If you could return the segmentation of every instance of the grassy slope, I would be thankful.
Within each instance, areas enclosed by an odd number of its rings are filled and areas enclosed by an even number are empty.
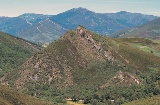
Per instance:
[[[143,51],[151,54],[151,53],[156,56],[159,56],[160,58],[160,45],[159,40],[152,40],[141,38],[122,38],[118,39],[130,45],[139,49]]]
[[[11,89],[6,86],[0,86],[0,105],[53,105],[52,103],[45,101],[40,100],[35,98],[36,97],[33,97],[20,93],[15,90]]]
[[[123,104],[124,105],[160,105],[160,96],[158,95],[159,96],[155,96],[147,98],[141,99],[127,103]]]
[[[7,73],[16,68],[20,66],[27,58],[31,57],[32,54],[38,51],[38,47],[36,45],[32,44],[31,44],[28,42],[24,40],[16,38],[17,37],[13,37],[7,34],[0,32],[0,77],[1,77],[6,73]]]

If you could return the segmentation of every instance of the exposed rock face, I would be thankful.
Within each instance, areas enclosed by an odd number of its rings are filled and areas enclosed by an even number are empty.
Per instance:
[[[127,72],[125,72],[119,71],[114,77],[107,81],[108,82],[103,85],[99,87],[102,88],[104,88],[110,86],[114,85],[112,84],[117,85],[115,84],[119,85],[124,86],[129,86],[133,84],[138,84],[138,85],[142,84],[142,81],[138,78],[135,76],[134,76],[131,74]]]
[[[98,51],[102,50],[102,48],[101,43],[99,43],[93,40],[93,38],[91,34],[89,34],[88,30],[83,27],[79,25],[76,30],[77,30],[77,33],[82,37],[80,38],[85,38],[86,40],[92,44],[93,44],[93,48],[97,49]]]
[[[3,85],[9,85],[8,81],[5,81],[5,77],[4,75],[1,79],[0,77],[0,84]]]
[[[109,60],[114,61],[114,57],[113,57],[111,52],[108,50],[109,51],[104,51],[104,53],[105,57]]]
[[[140,84],[141,82],[138,78],[134,76],[127,72],[120,72],[122,71],[118,72],[118,74],[112,78],[115,79],[116,79],[122,83],[122,82],[127,83],[131,84],[129,85],[134,84]]]
[[[86,31],[82,26],[78,26],[76,30],[78,31],[76,32],[82,36],[80,37],[86,37]]]

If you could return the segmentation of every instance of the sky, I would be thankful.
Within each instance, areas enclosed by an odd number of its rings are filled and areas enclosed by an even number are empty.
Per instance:
[[[147,14],[151,15],[160,16],[160,0],[0,0],[0,16],[6,16],[13,17],[26,13],[33,13],[42,14],[55,15],[68,10],[74,8],[82,7],[98,13],[113,13],[121,11],[125,11],[132,12]]]

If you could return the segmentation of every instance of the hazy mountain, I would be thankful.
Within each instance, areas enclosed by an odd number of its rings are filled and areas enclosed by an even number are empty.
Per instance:
[[[5,19],[5,20],[0,22],[0,30],[7,33],[14,35],[16,35],[17,32],[27,27],[29,27],[29,24],[24,20],[18,17],[13,17],[15,18],[11,18]]]
[[[99,104],[108,104],[112,102],[116,104],[137,99],[137,98],[142,98],[151,94],[155,95],[160,94],[159,90],[157,93],[157,87],[159,87],[158,80],[160,63],[159,65],[160,60],[159,57],[154,55],[153,53],[149,53],[141,50],[131,45],[138,43],[149,44],[151,45],[156,43],[146,39],[130,39],[130,41],[127,39],[113,39],[98,35],[92,32],[81,26],[80,26],[75,30],[69,31],[64,34],[61,38],[56,41],[52,43],[46,48],[43,49],[39,52],[34,55],[20,67],[18,72],[9,74],[4,77],[2,83],[8,82],[9,84],[13,83],[16,88],[20,90],[25,90],[29,94],[34,94],[38,97],[50,99],[54,99],[58,96],[65,98],[79,99],[83,99],[85,103],[89,103],[93,104],[95,101]]]
[[[51,16],[49,15],[38,14],[30,13],[25,13],[27,14],[23,14],[19,16],[18,17],[22,19],[27,21],[28,24],[33,25],[39,22],[44,20],[49,17]]]
[[[114,33],[113,36],[118,37],[138,37],[147,38],[156,39],[160,39],[160,18],[158,18],[145,24],[131,29],[117,32],[118,33]]]
[[[120,26],[122,24],[120,24],[114,20],[110,18],[106,17],[104,16],[106,15],[96,13],[88,10],[84,8],[75,8],[70,10],[69,10],[65,12],[59,14],[52,17],[51,16],[51,20],[55,21],[56,22],[66,28],[70,30],[73,29],[74,29],[78,26],[76,25],[82,25],[86,27],[91,30],[101,34],[105,35],[109,33],[115,32],[117,30],[123,29],[128,27],[122,26],[124,25]],[[116,29],[113,28],[116,27]]]
[[[8,17],[0,17],[0,23],[10,18]]]
[[[64,27],[68,29],[73,29],[78,25],[82,25],[95,32],[103,35],[110,34],[119,30],[125,29],[137,26],[152,20],[156,18],[155,16],[145,15],[136,13],[122,12],[108,14],[96,13],[88,10],[84,8],[75,8],[73,9],[72,9],[54,16],[52,17],[51,18],[51,19]]]
[[[27,28],[23,29],[22,30],[18,32],[16,36],[23,38],[32,42],[41,43],[50,43],[57,39],[63,34],[67,31],[67,30],[58,24],[52,21],[48,18],[44,20],[39,22],[38,23],[31,26]]]
[[[141,25],[155,19],[156,17],[152,15],[146,15],[138,13],[134,13],[123,11],[119,11],[121,12],[113,13],[108,13],[105,15],[113,19],[114,19],[120,23],[124,25],[128,26],[128,28],[129,28]]]
[[[13,18],[7,17],[0,17],[0,30],[7,33],[14,35],[17,35],[18,31],[19,31],[23,29],[27,28],[43,20],[44,20],[49,17],[49,15],[33,14],[25,14],[21,15],[17,17],[11,17]]]

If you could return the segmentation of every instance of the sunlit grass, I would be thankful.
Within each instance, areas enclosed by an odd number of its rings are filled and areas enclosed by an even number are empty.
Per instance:
[[[86,105],[81,103],[71,101],[67,101],[67,105]]]
[[[133,101],[122,105],[160,105],[160,96],[155,96],[153,97],[148,98],[144,99],[140,99],[135,101]]]
[[[154,55],[159,56],[160,56],[160,52],[159,52],[148,46],[147,46],[140,44],[133,44],[132,46],[136,47],[143,51],[154,54]]]

